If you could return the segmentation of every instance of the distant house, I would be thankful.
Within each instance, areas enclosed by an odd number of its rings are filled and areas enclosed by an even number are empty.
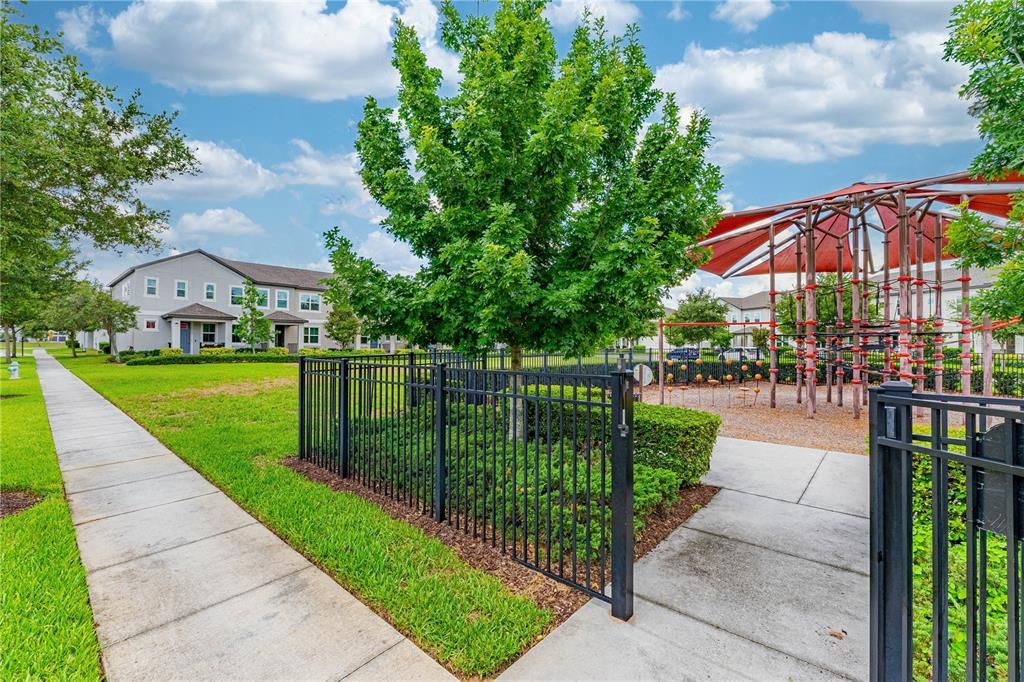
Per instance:
[[[236,330],[245,281],[252,280],[261,295],[261,307],[272,324],[271,346],[287,348],[292,354],[303,348],[331,349],[339,347],[337,340],[328,337],[324,328],[330,305],[325,299],[325,279],[333,277],[333,273],[231,260],[198,249],[134,266],[116,277],[109,285],[113,297],[139,307],[137,328],[118,336],[118,345],[120,349],[150,350],[162,348],[181,348],[185,354],[198,353],[203,346],[244,346]],[[373,341],[359,337],[348,341],[350,347],[377,347],[392,350],[400,345],[395,337]],[[82,345],[94,347],[105,340],[105,333],[86,334]]]
[[[767,323],[770,319],[769,312],[769,296],[767,291],[762,291],[743,297],[720,297],[728,306],[726,317],[727,322],[733,323],[742,322],[763,322]],[[758,325],[730,325],[729,329],[733,336],[732,347],[753,347],[751,330]]]

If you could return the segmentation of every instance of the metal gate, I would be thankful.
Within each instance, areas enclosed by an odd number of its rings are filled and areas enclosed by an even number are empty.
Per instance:
[[[450,366],[411,354],[403,360],[368,358],[318,359],[300,358],[299,457],[404,503],[495,548],[516,561],[612,605],[612,615],[627,621],[632,615],[633,528],[633,494],[632,375],[624,371],[601,375],[486,369],[486,364]]]
[[[871,541],[871,680],[1022,679],[1021,574],[1021,545],[1024,529],[1024,400],[912,392],[910,384],[892,381],[870,390]]]

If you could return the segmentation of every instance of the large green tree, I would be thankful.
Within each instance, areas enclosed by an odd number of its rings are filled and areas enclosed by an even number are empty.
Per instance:
[[[678,302],[677,309],[667,318],[667,322],[683,323],[712,322],[725,323],[729,305],[717,297],[710,289],[700,288],[687,295]],[[723,339],[728,336],[725,345],[731,343],[731,332],[724,326],[695,326],[691,327],[665,327],[665,338],[674,346],[697,345],[708,340],[720,346]],[[725,336],[717,333],[725,330]]]
[[[149,114],[142,108],[138,91],[127,99],[88,76],[74,56],[64,52],[60,39],[20,21],[19,12],[6,0],[0,7],[0,239],[0,282],[6,301],[14,298],[17,303],[0,308],[1,321],[7,329],[24,321],[19,308],[26,295],[38,299],[59,293],[51,285],[83,265],[76,246],[90,242],[99,249],[155,247],[168,214],[149,207],[138,197],[138,189],[145,184],[196,170],[193,155],[174,125],[174,114]]]
[[[970,101],[970,113],[977,118],[979,133],[986,144],[970,169],[984,177],[1001,177],[1008,171],[1024,172],[1024,3],[1019,0],[967,0],[953,9],[950,25],[951,32],[945,46],[945,58],[970,67],[970,76],[961,90],[961,97]],[[1006,226],[995,226],[962,208],[960,219],[951,223],[949,250],[960,258],[961,263],[970,267],[1002,267],[992,287],[972,298],[973,317],[987,314],[996,320],[1024,315],[1024,195],[1018,194]],[[1024,334],[1024,325],[1017,325],[1015,332]]]
[[[586,351],[633,333],[641,325],[660,316],[663,293],[692,272],[703,253],[694,245],[718,218],[719,170],[704,159],[711,138],[709,119],[697,112],[683,126],[675,99],[653,87],[654,77],[633,27],[622,39],[607,37],[601,21],[588,20],[575,33],[565,56],[559,60],[550,25],[543,17],[544,1],[504,0],[491,17],[460,17],[451,2],[443,4],[443,44],[461,56],[458,92],[448,98],[442,94],[442,73],[428,65],[413,27],[397,23],[393,62],[400,75],[397,113],[368,97],[356,142],[363,182],[388,213],[381,226],[426,262],[415,275],[390,275],[358,255],[336,228],[326,235],[338,277],[330,286],[351,288],[352,302],[368,335],[397,334],[418,344],[443,343],[465,350],[483,350],[501,342],[511,346],[514,367],[523,348],[568,352]]]

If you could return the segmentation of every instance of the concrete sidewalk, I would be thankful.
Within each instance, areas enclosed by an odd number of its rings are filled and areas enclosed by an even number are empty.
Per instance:
[[[227,680],[454,679],[446,670],[293,549],[256,521],[147,432],[47,354],[36,349],[39,374],[87,579],[106,676],[111,680]]]
[[[713,500],[635,566],[635,619],[627,625],[611,619],[607,605],[596,600],[587,604],[506,671],[501,679],[713,680],[868,679],[868,464],[867,457],[719,437],[706,482],[723,488]]]

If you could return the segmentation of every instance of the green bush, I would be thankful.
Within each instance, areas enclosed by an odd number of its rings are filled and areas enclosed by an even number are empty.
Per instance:
[[[73,348],[77,349],[81,349],[81,344],[77,340],[71,339],[67,339],[65,342],[66,347],[70,349]]]
[[[683,485],[696,485],[708,471],[712,452],[722,419],[714,414],[680,407],[637,403],[634,407],[634,442],[635,462],[656,468],[667,469],[675,473]]]
[[[235,353],[235,349],[231,347],[204,347],[200,348],[200,355],[229,355]]]
[[[180,356],[184,354],[181,348],[160,348],[159,351],[159,356],[164,357],[169,357]]]
[[[109,354],[111,345],[109,342],[103,342],[99,344],[99,351],[104,354]]]
[[[708,471],[712,452],[722,420],[715,414],[674,406],[634,403],[634,457],[636,463],[675,472],[681,485],[696,485]],[[521,389],[526,437],[531,438],[550,429],[551,434],[569,437],[572,433],[582,437],[589,433],[595,438],[600,430],[608,427],[610,420],[599,405],[611,401],[603,389],[558,385],[542,386],[532,385]],[[571,402],[559,402],[567,399],[587,400],[594,404],[586,406]]]
[[[264,352],[273,355],[288,355],[288,348],[272,346],[267,348]]]

